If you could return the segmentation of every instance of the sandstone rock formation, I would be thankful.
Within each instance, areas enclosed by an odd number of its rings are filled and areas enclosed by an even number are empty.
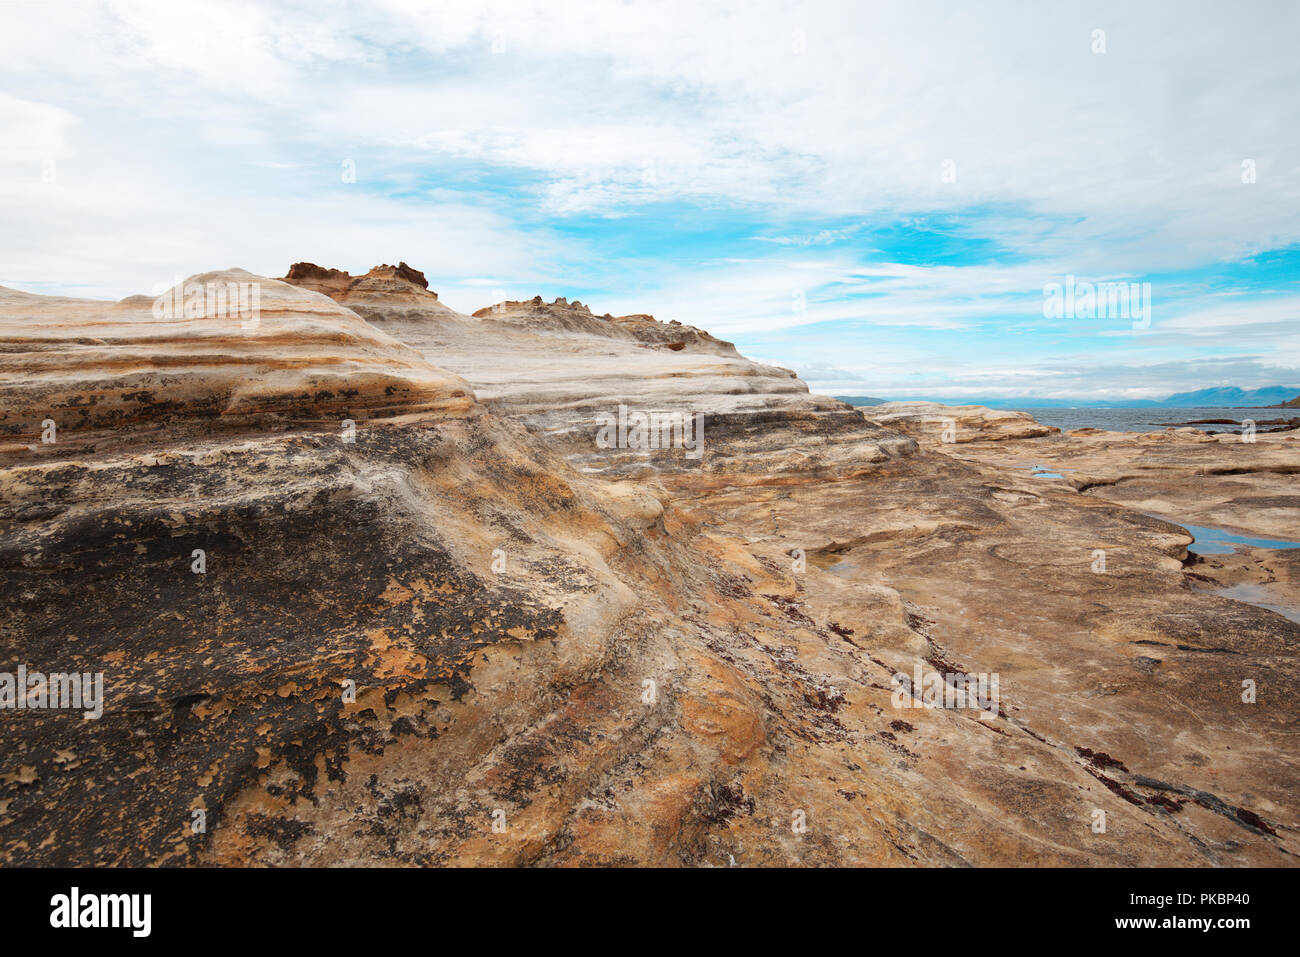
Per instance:
[[[402,262],[397,266],[384,265],[376,266],[363,276],[353,277],[343,270],[318,268],[315,264],[301,262],[293,264],[283,282],[329,296],[364,318],[373,307],[380,307],[389,316],[409,314],[417,318],[435,316],[454,317],[458,314],[438,302],[437,294],[429,289],[424,274]]]
[[[873,421],[914,435],[935,438],[945,442],[962,443],[978,441],[1032,438],[1057,433],[1059,429],[1039,424],[1029,413],[990,409],[983,406],[945,406],[936,402],[888,402],[864,409],[863,413]],[[944,438],[945,429],[951,433],[950,437]]]
[[[0,356],[0,435],[11,453],[27,451],[44,460],[95,442],[110,446],[160,438],[164,433],[225,430],[331,421],[350,415],[359,420],[424,413],[464,415],[473,403],[466,383],[426,362],[419,354],[325,297],[237,270],[200,274],[156,298],[137,296],[111,303],[42,296],[0,288],[0,333],[6,345]],[[49,420],[63,441],[39,442]]]
[[[282,282],[223,272],[196,281],[257,281],[263,309],[257,325],[231,316],[158,318],[149,300],[97,303],[1,291],[0,582],[9,604],[0,631],[3,660],[44,672],[103,672],[106,702],[97,721],[71,710],[0,710],[0,860],[10,864],[459,864],[612,865],[1293,864],[1297,852],[1296,623],[1266,609],[1200,590],[1182,563],[1190,537],[1178,526],[1064,481],[1043,481],[1001,459],[1090,443],[998,417],[986,441],[942,443],[901,416],[814,396],[790,371],[752,362],[706,332],[641,316],[608,318],[566,301],[506,303],[467,317],[444,307],[410,266],[379,267],[362,278],[299,263]],[[703,449],[609,447],[599,429],[618,409],[704,417]],[[921,707],[900,675],[998,673],[997,712]],[[1179,449],[1147,476],[1173,486],[1206,469],[1231,468],[1226,444],[1147,441],[1145,449]],[[1258,702],[1242,703],[1241,678],[1258,681]],[[971,429],[988,416],[939,411]],[[1109,556],[1104,575],[1091,569],[1097,548]]]
[[[442,307],[411,310],[406,303],[424,291],[407,288],[395,298],[355,303],[349,291],[337,296],[375,326],[420,351],[430,361],[467,379],[486,408],[520,421],[581,468],[606,474],[632,474],[684,468],[764,471],[773,461],[752,457],[755,449],[799,450],[779,458],[809,475],[859,469],[916,446],[908,437],[868,424],[856,410],[832,398],[812,395],[792,371],[755,362],[739,355],[733,346],[687,324],[658,322],[646,315],[598,317],[580,303],[531,301],[498,303],[465,317]],[[681,450],[600,449],[597,444],[600,413],[617,414],[620,404],[640,411],[705,417],[710,454],[699,460],[687,459]],[[319,271],[319,267],[299,265],[294,269]]]

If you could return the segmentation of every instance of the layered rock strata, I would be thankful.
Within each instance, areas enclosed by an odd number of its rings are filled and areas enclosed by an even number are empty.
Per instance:
[[[62,709],[0,710],[0,859],[11,864],[1025,865],[1292,864],[1296,850],[1296,624],[1269,611],[1192,588],[1182,561],[1190,538],[1177,525],[981,457],[992,443],[949,443],[873,421],[699,330],[642,317],[605,318],[567,301],[504,303],[470,317],[448,310],[405,263],[358,277],[299,263],[283,281],[260,280],[266,313],[250,336],[208,319],[160,321],[147,300],[109,304],[4,293],[3,414],[10,438],[0,457],[0,582],[9,601],[0,632],[3,660],[42,672],[104,673],[103,717]],[[619,409],[704,416],[703,448],[632,448],[601,441],[600,429]],[[928,707],[912,676],[998,674],[994,708]],[[60,421],[55,442],[40,441],[40,420]],[[1241,678],[1259,683],[1256,703],[1242,702]],[[999,437],[997,449],[1052,440]],[[1105,575],[1091,570],[1097,548],[1109,556]]]
[[[466,384],[329,298],[236,270],[198,275],[156,297],[134,296],[115,303],[42,296],[0,288],[0,438],[9,454],[30,451],[44,459],[100,442],[106,447],[179,433],[223,431],[337,420],[347,414],[359,420],[419,414],[464,415],[474,402]]]

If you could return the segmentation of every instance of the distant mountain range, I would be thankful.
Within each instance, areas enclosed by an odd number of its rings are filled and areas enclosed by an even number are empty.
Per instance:
[[[970,397],[912,396],[889,400],[866,396],[834,396],[855,406],[868,406],[881,404],[886,401],[931,401],[954,405],[982,405],[990,408],[1011,409],[1040,408],[1145,408],[1149,407],[1190,408],[1197,407],[1212,408],[1285,406],[1290,407],[1300,406],[1300,387],[1274,386],[1256,389],[1243,389],[1235,387],[1215,387],[1174,394],[1162,400],[1102,399],[1052,399],[1033,397]]]
[[[1191,392],[1174,394],[1167,399],[1160,405],[1179,407],[1208,406],[1263,406],[1280,404],[1297,397],[1300,390],[1294,387],[1275,386],[1251,390],[1244,390],[1234,387],[1220,387],[1203,389]]]

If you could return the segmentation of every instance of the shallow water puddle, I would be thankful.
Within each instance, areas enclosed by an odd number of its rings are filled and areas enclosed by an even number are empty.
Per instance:
[[[1295,622],[1300,623],[1300,610],[1280,604],[1270,600],[1274,597],[1265,586],[1252,583],[1242,583],[1236,585],[1215,589],[1214,593],[1220,596],[1248,603],[1277,613]]]
[[[1285,549],[1300,548],[1300,542],[1269,539],[1232,533],[1225,530],[1176,522],[1195,538],[1188,547],[1188,552],[1203,555],[1232,554],[1240,547],[1248,547],[1270,549]],[[1227,598],[1244,602],[1274,612],[1300,624],[1300,611],[1295,606],[1279,604],[1274,594],[1264,585],[1249,582],[1212,589],[1212,593]]]
[[[1060,471],[1052,471],[1049,467],[1034,463],[1036,464],[1016,464],[1014,468],[1029,470],[1031,473],[1031,477],[1047,479],[1062,479],[1065,477],[1060,473],[1067,470],[1065,468]]]
[[[1188,551],[1195,554],[1232,554],[1238,545],[1258,548],[1279,549],[1300,548],[1300,542],[1267,539],[1234,534],[1221,529],[1178,523],[1194,537],[1193,543],[1188,546]]]

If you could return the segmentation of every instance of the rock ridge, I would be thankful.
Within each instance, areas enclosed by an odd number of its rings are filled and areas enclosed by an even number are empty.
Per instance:
[[[399,263],[359,277],[298,263],[283,282],[231,270],[191,277],[175,295],[105,303],[0,291],[0,530],[0,658],[43,674],[103,674],[102,717],[48,705],[50,682],[34,685],[31,709],[0,708],[0,861],[12,865],[402,866],[1292,866],[1300,853],[1297,755],[1300,623],[1280,612],[1300,581],[1295,553],[1244,551],[1214,564],[1191,560],[1192,534],[1168,519],[1194,499],[1208,518],[1294,529],[1295,432],[1260,435],[1258,443],[1038,433],[1033,422],[974,409],[857,409],[812,392],[791,371],[748,359],[720,340],[644,316],[597,318],[581,303],[528,301],[479,318],[449,310]],[[999,674],[1001,694],[993,710],[926,705],[922,684]],[[703,422],[703,448],[622,442],[654,413],[685,429]],[[206,291],[236,283],[260,290],[258,315],[209,315]],[[1227,581],[1269,582],[1277,608],[1237,600],[1216,588]],[[933,432],[932,418],[951,419],[962,443]],[[41,417],[59,420],[53,442],[40,437]],[[1065,479],[1036,477],[1039,463],[1060,467]],[[1259,699],[1244,700],[1243,677],[1259,683]]]

